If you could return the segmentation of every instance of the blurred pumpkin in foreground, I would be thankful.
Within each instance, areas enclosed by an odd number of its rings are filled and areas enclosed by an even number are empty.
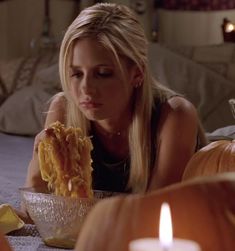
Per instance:
[[[91,211],[86,219],[78,238],[75,251],[121,251],[128,251],[128,246],[129,242],[135,239],[148,237],[157,239],[158,235],[159,218],[161,203],[168,202],[171,208],[173,228],[173,234],[175,238],[179,238],[193,240],[200,244],[202,251],[234,251],[235,243],[235,174],[222,174],[217,177],[204,177],[180,183],[143,195],[135,195],[119,196],[115,198],[106,199],[98,203]]]
[[[221,140],[210,143],[206,146],[202,148],[192,156],[187,165],[184,172],[183,176],[183,180],[185,180],[200,176],[208,176],[213,175],[218,173],[231,172],[235,171],[235,140],[230,141],[228,140]]]

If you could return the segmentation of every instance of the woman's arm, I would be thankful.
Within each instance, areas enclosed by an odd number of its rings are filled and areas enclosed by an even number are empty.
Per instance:
[[[39,168],[38,157],[38,145],[45,135],[45,131],[44,130],[35,136],[34,146],[32,158],[29,164],[27,174],[25,185],[25,187],[37,187],[41,186],[45,187],[46,186],[45,182],[41,179],[41,176]],[[52,101],[49,108],[45,123],[45,128],[46,128],[52,123],[56,121],[60,121],[61,123],[65,123],[66,102],[63,93],[59,93],[53,97]]]
[[[158,144],[157,145],[156,162],[153,171],[148,190],[153,190],[159,188],[181,181],[182,175],[187,163],[194,153],[196,148],[197,141],[198,127],[199,122],[196,109],[190,102],[182,97],[177,96],[168,100],[162,107],[158,130],[156,135]]]
[[[45,135],[45,130],[42,130],[41,132],[37,134],[34,141],[34,145],[32,157],[28,167],[26,179],[24,187],[40,187],[46,189],[47,189],[47,183],[42,180],[40,171],[39,167],[38,156],[38,145]],[[63,93],[59,93],[54,96],[50,105],[46,119],[45,124],[45,128],[46,128],[52,123],[56,121],[60,121],[62,123],[66,122],[65,121],[66,103]],[[20,210],[16,210],[16,212],[21,219],[26,223],[28,223],[32,224],[33,222],[30,218],[25,207],[23,203],[21,203],[21,208]]]

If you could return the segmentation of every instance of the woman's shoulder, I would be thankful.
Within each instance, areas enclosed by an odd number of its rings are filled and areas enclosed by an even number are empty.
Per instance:
[[[173,111],[178,112],[195,112],[196,110],[195,106],[193,105],[191,101],[182,96],[176,95],[167,99],[167,100],[165,104],[167,106]]]
[[[61,107],[61,108],[65,106],[66,106],[67,101],[66,100],[64,92],[60,92],[56,94],[52,97],[50,108],[51,107]]]
[[[169,90],[163,92],[163,95],[154,97],[154,111],[153,115],[158,112],[161,116],[166,113],[169,114],[174,114],[178,116],[178,115],[186,113],[193,114],[197,114],[196,108],[195,107],[192,102],[182,95]]]
[[[45,124],[45,127],[49,126],[52,123],[56,121],[60,121],[61,123],[65,123],[66,112],[67,102],[65,96],[63,92],[60,92],[53,96],[51,101],[47,116]]]
[[[198,119],[197,111],[195,106],[189,100],[182,96],[177,95],[169,98],[162,104],[161,111],[161,116],[163,120],[167,120],[178,121],[182,124],[183,123],[189,124],[191,123],[195,123]]]

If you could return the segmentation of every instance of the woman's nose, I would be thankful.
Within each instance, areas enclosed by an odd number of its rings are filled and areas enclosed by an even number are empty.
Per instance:
[[[84,78],[82,80],[81,87],[82,91],[86,94],[90,94],[95,92],[94,78],[93,80],[92,76],[86,75],[88,76],[84,76]]]

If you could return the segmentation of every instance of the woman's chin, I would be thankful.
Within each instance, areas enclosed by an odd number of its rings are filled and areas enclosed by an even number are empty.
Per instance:
[[[85,117],[89,120],[94,121],[107,119],[107,116],[105,116],[102,114],[95,112],[91,112],[87,113],[88,112],[84,113]]]

